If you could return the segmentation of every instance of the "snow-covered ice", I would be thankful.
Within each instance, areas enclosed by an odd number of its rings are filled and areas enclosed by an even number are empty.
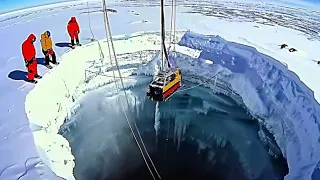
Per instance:
[[[1,41],[1,47],[6,47],[6,53],[1,53],[0,58],[1,62],[0,69],[2,75],[0,79],[2,89],[0,115],[0,152],[2,160],[0,164],[0,179],[14,179],[18,176],[23,176],[27,179],[38,179],[41,170],[45,169],[46,175],[50,174],[39,158],[57,175],[67,179],[73,179],[72,170],[74,166],[73,159],[68,142],[61,136],[57,134],[59,128],[74,106],[76,101],[83,97],[84,92],[112,82],[112,72],[104,73],[90,80],[88,84],[84,83],[88,70],[97,70],[88,67],[91,61],[100,62],[101,60],[97,43],[92,42],[69,52],[64,46],[69,40],[66,30],[66,23],[70,17],[76,14],[80,23],[82,38],[91,38],[87,14],[82,12],[86,11],[86,3],[76,1],[75,5],[65,4],[54,5],[12,13],[0,16],[0,37],[12,37],[9,41]],[[288,161],[290,172],[286,179],[310,179],[312,173],[320,159],[319,128],[319,114],[320,88],[316,75],[319,71],[319,67],[312,61],[320,58],[320,53],[317,49],[320,45],[318,40],[309,41],[301,32],[276,25],[272,26],[264,25],[253,22],[236,22],[195,14],[181,13],[193,8],[180,6],[178,10],[177,29],[188,29],[203,34],[217,34],[222,37],[206,36],[189,33],[185,35],[177,48],[179,62],[191,80],[202,76],[211,77],[213,72],[220,72],[218,78],[220,83],[207,85],[212,88],[224,85],[232,90],[234,97],[241,97],[240,102],[244,103],[252,115],[264,118],[268,129],[275,134],[277,142]],[[110,13],[110,19],[112,26],[113,34],[117,35],[115,45],[117,54],[128,54],[140,51],[145,51],[145,57],[125,58],[119,62],[123,67],[122,72],[127,76],[137,68],[139,63],[145,63],[153,58],[151,54],[160,48],[158,35],[150,33],[133,33],[139,31],[150,31],[159,29],[158,19],[159,15],[151,12],[158,11],[158,7],[139,7],[140,3],[136,4],[111,3],[111,7],[116,9],[118,13]],[[40,74],[46,73],[44,77],[36,86],[28,84],[23,81],[25,68],[20,53],[20,45],[30,32],[38,35],[47,29],[51,31],[53,39],[56,44],[55,49],[61,64],[48,72],[45,68],[39,65]],[[95,13],[90,15],[92,28],[96,39],[104,38],[102,13]],[[100,40],[105,57],[100,66],[104,71],[109,64],[106,40]],[[286,50],[279,50],[278,44],[285,43],[299,51],[291,54]],[[38,40],[36,44],[38,57],[42,57]],[[97,6],[101,4],[92,2],[90,6]],[[148,19],[148,23],[133,23],[143,21]],[[204,69],[209,69],[212,71],[200,71]],[[166,23],[168,30],[170,21]],[[138,15],[128,10],[134,10]],[[12,32],[17,32],[13,38]],[[90,41],[82,40],[84,44]],[[181,38],[183,33],[177,34]],[[151,69],[144,68],[144,72]],[[259,52],[248,46],[256,48]],[[169,7],[165,12],[170,12]],[[183,63],[182,58],[187,62]],[[289,72],[288,69],[296,73]]]

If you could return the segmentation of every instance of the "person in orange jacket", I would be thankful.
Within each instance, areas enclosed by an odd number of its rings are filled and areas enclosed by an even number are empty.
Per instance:
[[[50,69],[53,67],[49,65],[50,59],[50,57],[51,55],[52,63],[56,65],[59,63],[56,60],[56,56],[54,51],[52,47],[52,43],[51,34],[49,31],[45,31],[42,35],[41,33],[41,43],[42,51],[45,56],[45,66]]]
[[[68,33],[71,39],[71,45],[74,49],[75,45],[74,40],[75,39],[78,46],[82,46],[81,45],[79,41],[79,36],[80,30],[79,25],[75,17],[71,17],[71,19],[68,23],[67,28]]]
[[[34,34],[30,34],[26,40],[22,43],[22,54],[24,58],[26,66],[28,71],[27,73],[28,77],[28,81],[32,83],[37,83],[37,81],[33,79],[35,78],[39,78],[38,79],[42,78],[38,73],[37,68],[36,51],[33,43],[36,41],[36,37]]]

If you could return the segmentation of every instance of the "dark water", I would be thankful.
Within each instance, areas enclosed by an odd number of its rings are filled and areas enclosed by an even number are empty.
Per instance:
[[[210,90],[202,87],[176,94],[170,101],[159,105],[160,123],[155,129],[155,103],[145,98],[145,89],[147,84],[134,87],[129,93],[130,101],[133,105],[126,112],[131,123],[136,122],[146,147],[157,169],[163,180],[189,179],[242,180],[252,179],[261,180],[269,180],[282,179],[288,171],[286,162],[278,148],[271,149],[273,156],[269,155],[268,151],[274,144],[263,143],[263,139],[259,138],[258,132],[263,130],[268,137],[273,138],[257,121],[250,118],[243,109],[236,105],[232,100],[225,96],[212,94]],[[77,180],[96,180],[153,179],[143,159],[136,143],[133,138],[120,106],[119,99],[112,97],[106,97],[105,91],[98,91],[88,94],[81,103],[81,107],[71,119],[70,123],[66,124],[61,128],[60,133],[70,142],[76,165],[74,171]]]

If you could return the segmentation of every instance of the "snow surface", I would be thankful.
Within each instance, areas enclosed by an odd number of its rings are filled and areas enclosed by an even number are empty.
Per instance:
[[[57,175],[67,179],[73,179],[72,170],[74,166],[73,159],[68,142],[56,132],[67,117],[72,115],[72,111],[76,108],[75,102],[81,98],[86,92],[112,82],[111,72],[105,72],[106,66],[110,66],[107,56],[105,39],[100,41],[105,58],[100,57],[98,44],[93,42],[70,52],[62,45],[69,41],[65,25],[70,17],[76,14],[80,23],[82,38],[92,38],[88,26],[88,17],[85,13],[86,5],[82,3],[74,5],[48,6],[43,9],[30,9],[15,16],[14,12],[0,17],[6,20],[0,22],[0,37],[12,37],[9,41],[1,41],[1,47],[6,47],[6,53],[0,53],[0,60],[5,63],[0,65],[1,76],[0,80],[2,89],[0,115],[0,134],[1,138],[0,147],[1,160],[0,167],[0,179],[17,179],[17,176],[22,176],[26,179],[37,179],[40,175],[50,177],[50,169]],[[310,179],[311,174],[319,160],[319,132],[318,132],[320,88],[316,75],[319,71],[313,60],[320,58],[320,53],[317,49],[320,44],[317,40],[309,41],[305,35],[298,31],[278,26],[270,26],[249,22],[241,22],[227,21],[197,14],[187,14],[182,12],[191,9],[186,7],[178,7],[177,29],[190,29],[195,32],[206,34],[218,34],[224,38],[191,34],[186,34],[176,49],[184,54],[178,54],[178,58],[184,58],[187,62],[181,67],[189,67],[185,74],[192,80],[201,76],[211,77],[213,72],[219,72],[219,81],[225,86],[231,88],[233,93],[224,92],[235,98],[241,97],[239,103],[243,102],[253,115],[263,117],[269,130],[276,135],[277,142],[287,159],[291,170],[286,179]],[[160,38],[154,34],[140,35],[134,31],[159,30],[158,15],[151,12],[158,11],[158,7],[122,7],[123,3],[109,5],[117,10],[116,14],[109,14],[114,34],[128,34],[119,36],[115,44],[117,53],[122,55],[121,63],[124,76],[130,75],[141,63],[145,63],[151,60],[155,52],[152,50],[159,50],[159,44]],[[48,29],[52,32],[54,42],[58,43],[55,48],[61,64],[49,72],[39,64],[40,75],[46,73],[44,77],[36,86],[28,84],[23,81],[25,67],[20,54],[20,45],[31,31],[37,35]],[[95,38],[100,39],[104,38],[102,13],[90,14],[91,23]],[[299,51],[291,54],[286,50],[279,50],[278,45],[285,42]],[[226,41],[231,41],[255,47],[258,51],[278,59],[281,63],[269,57],[257,53],[255,49]],[[225,51],[229,56],[218,56],[210,51]],[[90,72],[99,70],[103,72],[97,77],[91,77]],[[38,57],[42,57],[39,40],[36,44]],[[288,69],[295,72],[299,77],[288,71],[282,64],[286,65]],[[91,3],[92,10],[101,3]],[[220,41],[220,45],[215,45],[209,40]],[[150,23],[131,23],[146,20]],[[206,85],[213,88],[220,84]],[[215,64],[205,63],[212,60]],[[201,71],[207,68],[213,71]],[[90,77],[89,83],[83,83]],[[90,41],[81,40],[83,44]],[[12,32],[17,32],[13,38]],[[23,102],[26,96],[25,108]],[[294,110],[300,105],[301,109]],[[166,23],[168,29],[170,21]],[[170,9],[166,9],[169,15]],[[138,81],[133,78],[132,82]]]

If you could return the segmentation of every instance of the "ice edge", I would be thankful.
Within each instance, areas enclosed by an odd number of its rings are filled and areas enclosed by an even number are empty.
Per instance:
[[[179,45],[203,51],[201,53],[207,54],[206,57],[210,57],[210,54],[219,52],[219,51],[246,59],[248,67],[240,70],[244,70],[239,74],[239,69],[230,70],[232,73],[226,76],[218,76],[222,81],[227,83],[241,98],[254,117],[255,116],[263,117],[269,131],[273,133],[277,142],[288,162],[289,168],[289,173],[285,178],[286,180],[291,179],[310,179],[313,172],[319,162],[320,157],[319,153],[320,149],[319,144],[319,120],[320,108],[319,103],[315,100],[313,92],[303,83],[295,73],[290,71],[278,61],[269,56],[259,53],[255,48],[233,42],[229,42],[218,36],[207,36],[188,31],[182,38]],[[242,75],[246,78],[243,79]],[[253,87],[254,91],[251,91]]]
[[[288,162],[290,171],[285,179],[311,179],[311,174],[316,167],[319,160],[319,130],[318,126],[319,116],[319,105],[313,97],[313,92],[308,88],[299,80],[298,76],[291,72],[284,66],[280,62],[258,52],[255,48],[235,43],[228,42],[218,36],[206,36],[190,32],[186,32],[178,45],[209,52],[215,50],[231,53],[231,52],[248,59],[247,63],[256,73],[260,80],[254,79],[248,74],[243,74],[235,73],[224,67],[215,64],[209,65],[208,71],[200,72],[196,72],[198,76],[208,77],[208,72],[220,71],[219,79],[226,88],[225,92],[229,95],[234,95],[233,99],[238,99],[239,103],[243,103],[251,113],[252,115],[263,117],[269,130],[275,135],[276,140]],[[80,48],[63,55],[61,59],[69,59],[62,62],[57,68],[46,75],[43,80],[26,96],[26,109],[27,115],[31,123],[41,126],[41,130],[34,132],[36,144],[41,146],[46,149],[54,144],[57,148],[52,149],[52,154],[46,153],[54,163],[47,165],[59,176],[69,179],[74,179],[73,174],[74,160],[68,143],[62,136],[57,134],[60,127],[70,112],[75,103],[82,95],[76,92],[84,78],[85,65],[87,61],[100,57],[91,57],[87,56],[81,57],[81,60],[74,58],[77,51],[81,51],[82,48],[94,48],[94,46]],[[76,71],[72,71],[72,77],[77,77],[77,79],[65,77],[61,77],[62,72],[68,72],[74,61],[81,62],[77,67]],[[45,94],[57,92],[61,92],[56,94],[54,98],[46,100],[45,105],[43,101],[39,99],[39,94],[45,92]],[[191,76],[195,73],[196,68],[190,68],[190,64],[184,68],[180,61],[179,64],[185,72]],[[47,114],[41,113],[42,108],[47,109],[61,113],[53,115]],[[291,90],[291,94],[294,99],[285,98]],[[127,36],[119,36],[119,40],[131,38]],[[266,99],[266,95],[276,98]],[[276,121],[283,118],[280,124]],[[65,153],[60,152],[58,157],[55,153],[61,151]],[[190,56],[179,55],[186,58]],[[148,74],[154,74],[151,72],[144,72]],[[213,85],[207,84],[211,89]],[[44,137],[43,141],[43,136],[48,137],[50,141]],[[276,73],[278,78],[273,77]],[[197,58],[194,60],[201,60],[201,58]],[[35,107],[38,112],[39,113],[35,113]],[[54,89],[51,87],[54,82]],[[249,52],[249,55],[243,52]],[[297,112],[295,109],[301,109]],[[42,120],[45,116],[46,120]],[[302,142],[305,146],[301,146]]]

